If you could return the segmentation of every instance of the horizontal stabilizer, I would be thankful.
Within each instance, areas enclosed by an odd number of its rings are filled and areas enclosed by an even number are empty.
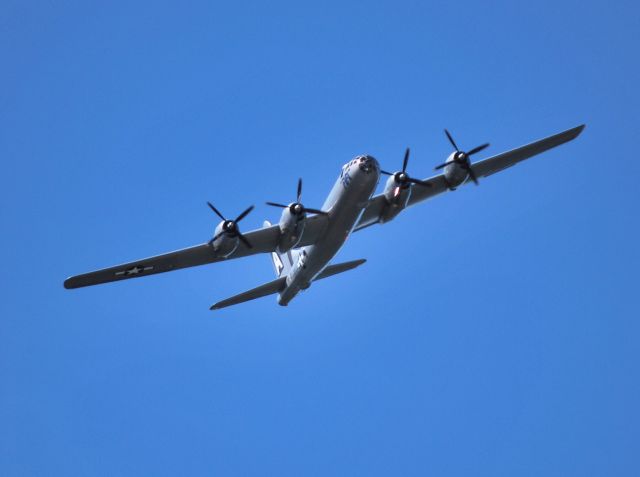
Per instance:
[[[218,302],[210,307],[211,310],[215,310],[281,292],[286,288],[286,275],[275,280],[262,285],[246,292],[241,293],[225,300]],[[366,262],[365,258],[352,261],[327,266],[315,279],[314,281],[326,278],[355,268]]]
[[[314,281],[326,278],[346,271],[351,270],[361,265],[366,262],[366,259],[361,259],[327,266],[315,279]]]
[[[239,294],[225,300],[219,302],[211,306],[210,309],[213,310],[218,309],[248,301],[280,292],[286,285],[286,277],[282,277],[245,292]]]

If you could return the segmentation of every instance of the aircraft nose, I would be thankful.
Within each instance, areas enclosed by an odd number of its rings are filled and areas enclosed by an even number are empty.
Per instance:
[[[359,168],[366,173],[377,172],[379,169],[379,165],[377,160],[372,156],[367,155],[361,157],[360,160]]]

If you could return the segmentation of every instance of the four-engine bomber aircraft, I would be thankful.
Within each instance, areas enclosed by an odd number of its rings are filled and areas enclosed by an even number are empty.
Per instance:
[[[377,160],[369,155],[358,156],[342,167],[340,174],[322,208],[318,210],[306,207],[301,203],[302,181],[298,182],[296,201],[287,205],[270,202],[266,204],[284,209],[278,225],[272,225],[266,220],[263,227],[243,234],[237,224],[253,210],[252,205],[233,220],[226,218],[211,203],[207,204],[221,220],[209,242],[180,250],[72,277],[63,283],[69,289],[149,275],[261,253],[271,253],[277,278],[273,281],[215,304],[210,309],[217,309],[273,294],[279,293],[278,304],[285,306],[302,290],[307,289],[313,282],[354,268],[364,263],[364,259],[329,265],[352,231],[357,231],[374,224],[388,222],[408,207],[472,181],[477,185],[479,179],[503,170],[519,162],[576,138],[584,128],[584,124],[552,136],[472,164],[469,158],[490,145],[484,144],[466,152],[459,149],[449,132],[444,131],[454,149],[444,163],[435,168],[443,173],[424,180],[413,179],[407,172],[409,149],[405,153],[402,169],[393,173],[381,170]],[[389,176],[383,193],[373,196],[381,174]]]

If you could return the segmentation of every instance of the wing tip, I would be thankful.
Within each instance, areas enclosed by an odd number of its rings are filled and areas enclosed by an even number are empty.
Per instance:
[[[586,124],[582,123],[584,124],[582,124],[571,129],[567,131],[571,136],[571,140],[579,136],[585,128]]]
[[[68,277],[63,283],[64,288],[67,289],[73,289],[78,287],[74,279],[76,277]]]

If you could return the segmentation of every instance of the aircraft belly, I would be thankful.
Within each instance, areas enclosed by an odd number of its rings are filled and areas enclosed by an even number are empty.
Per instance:
[[[326,233],[319,242],[309,247],[307,251],[308,260],[307,269],[309,279],[312,279],[324,269],[328,263],[337,253],[344,244],[353,229],[364,209],[364,206],[373,192],[374,187],[364,187],[353,190],[351,194],[345,194],[336,204],[334,208],[335,212],[330,218]]]
[[[316,276],[323,270],[344,244],[360,217],[368,200],[371,196],[375,189],[377,182],[372,184],[365,183],[358,187],[354,187],[349,190],[345,190],[335,203],[330,213],[329,224],[325,233],[317,243],[304,248],[300,259],[304,261],[303,266],[297,268],[287,281],[287,286],[280,295],[279,304],[286,305],[301,290],[307,288]]]

